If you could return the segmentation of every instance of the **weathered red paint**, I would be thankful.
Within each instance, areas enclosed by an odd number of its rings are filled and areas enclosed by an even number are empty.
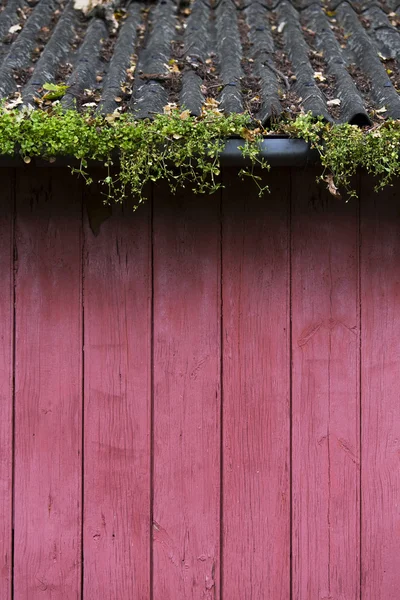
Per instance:
[[[48,598],[54,600],[72,600],[80,597],[81,461],[82,347],[81,315],[82,311],[81,284],[81,187],[62,170],[55,170],[37,180],[33,171],[27,171],[17,184],[16,251],[16,302],[15,419],[15,504],[14,594],[17,600],[32,600]]]
[[[373,196],[371,181],[362,180],[359,217],[357,202],[343,203],[328,196],[314,181],[315,172],[281,171],[268,176],[272,194],[259,200],[245,183],[241,184],[227,171],[228,188],[216,197],[169,196],[164,188],[156,187],[153,217],[150,203],[134,213],[119,207],[102,224],[102,208],[82,220],[81,185],[63,170],[19,171],[14,214],[11,173],[4,177],[0,213],[0,557],[0,600],[11,600],[11,576],[13,572],[15,600],[103,600],[287,600],[390,600],[398,600],[400,586],[399,433],[400,291],[400,215],[396,190]]]
[[[292,180],[293,189],[292,230],[292,422],[293,566],[293,597],[297,600],[325,599],[346,600],[359,598],[360,577],[359,502],[359,423],[359,309],[358,286],[358,232],[357,203],[339,203],[315,183],[314,174],[294,173]]]
[[[400,404],[399,399],[400,377],[400,218],[398,189],[389,189],[376,196],[373,191],[374,181],[365,179],[362,186],[361,223],[362,252],[361,257],[361,323],[362,345],[361,349],[362,453],[362,546],[362,600],[374,600],[378,598],[394,600],[399,599],[400,581],[399,557],[400,553]]]
[[[265,198],[259,199],[255,189],[250,190],[245,181],[239,185],[233,174],[224,195],[222,240],[223,306],[223,512],[223,597],[232,600],[274,599],[287,600],[290,596],[290,430],[289,261],[289,181],[274,177],[267,178],[271,189],[267,211]]]
[[[6,600],[11,599],[12,559],[12,484],[13,432],[12,420],[13,404],[13,189],[14,172],[10,171],[4,174],[1,181],[2,189],[0,196],[0,348],[0,512],[0,598]]]
[[[199,203],[197,196],[173,197],[158,193],[154,207],[153,236],[154,266],[154,394],[153,435],[154,439],[153,500],[153,598],[167,600],[216,600],[220,599],[219,582],[220,549],[219,526],[220,500],[220,231],[218,198],[205,198]]]
[[[95,235],[85,218],[84,265],[85,364],[84,373],[84,535],[83,540],[84,562],[84,600],[117,599],[150,599],[150,440],[151,344],[151,250],[150,205],[146,205],[134,214],[131,208],[112,207],[113,216],[102,223],[99,235]],[[92,196],[90,206],[92,211],[94,202],[101,209],[101,195]]]

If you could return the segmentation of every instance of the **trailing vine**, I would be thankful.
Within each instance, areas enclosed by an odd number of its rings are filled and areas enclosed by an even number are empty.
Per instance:
[[[352,185],[352,178],[360,168],[376,178],[375,190],[378,191],[386,185],[392,185],[394,179],[400,175],[400,121],[388,119],[369,127],[361,128],[355,125],[326,123],[322,118],[315,119],[308,114],[298,116],[294,121],[278,124],[279,130],[291,137],[303,139],[319,152],[323,172],[317,179],[326,182],[329,190],[336,197],[341,197],[340,188],[346,193],[346,200],[357,196],[356,192]]]
[[[89,111],[81,113],[75,110],[64,111],[57,103],[44,110],[24,107],[20,110],[11,109],[5,105],[0,107],[0,155],[20,155],[27,164],[34,156],[54,161],[58,156],[74,157],[81,166],[71,169],[83,176],[89,185],[92,181],[88,165],[91,160],[100,161],[107,169],[105,177],[101,180],[104,190],[105,202],[114,201],[121,202],[129,195],[136,197],[136,206],[145,199],[144,189],[149,182],[167,181],[173,192],[179,187],[187,187],[198,193],[213,193],[221,187],[220,170],[220,155],[227,138],[238,137],[244,140],[241,149],[250,166],[240,171],[241,176],[249,176],[256,184],[261,196],[266,189],[258,169],[268,170],[269,166],[259,153],[260,143],[265,136],[272,132],[303,139],[318,151],[323,170],[319,179],[325,181],[330,192],[339,198],[344,190],[347,199],[357,195],[352,186],[352,177],[360,167],[377,178],[376,189],[392,183],[400,174],[399,150],[400,146],[400,121],[388,120],[363,128],[348,124],[331,124],[305,113],[290,121],[281,121],[268,130],[255,123],[248,114],[224,115],[218,108],[216,101],[208,100],[200,116],[194,116],[174,105],[165,106],[164,113],[155,115],[153,120],[135,120],[132,115],[116,112],[105,116]]]
[[[107,175],[99,182],[104,186],[105,202],[113,201],[121,202],[130,194],[136,199],[136,206],[145,199],[144,189],[149,182],[167,181],[172,191],[185,186],[197,193],[213,193],[221,187],[220,174],[220,154],[227,139],[231,137],[240,137],[245,140],[241,151],[249,160],[250,168],[241,170],[241,176],[248,175],[255,181],[261,195],[266,188],[260,184],[261,177],[254,172],[256,166],[268,169],[268,165],[259,157],[259,143],[262,138],[261,128],[252,127],[250,116],[243,114],[223,115],[212,101],[205,107],[200,117],[191,116],[188,111],[169,106],[164,114],[156,114],[153,120],[136,120],[130,115],[117,112],[104,116],[88,111],[81,114],[75,110],[64,111],[57,105],[49,110],[29,109],[24,108],[20,111],[0,109],[0,155],[14,155],[17,151],[28,164],[33,157],[41,157],[53,161],[60,156],[73,157],[79,161],[79,168],[73,167],[73,172],[82,174],[88,184],[93,183],[88,164],[90,160],[99,161],[107,168]]]

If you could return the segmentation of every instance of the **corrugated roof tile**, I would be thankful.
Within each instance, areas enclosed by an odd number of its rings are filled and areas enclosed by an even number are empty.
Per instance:
[[[118,0],[96,9],[88,17],[74,9],[73,0],[3,0],[0,12],[0,98],[9,99],[18,92],[26,103],[36,102],[44,83],[66,83],[69,87],[61,102],[64,107],[91,105],[106,113],[117,109],[132,112],[141,119],[163,111],[165,104],[175,102],[198,115],[207,96],[216,98],[226,113],[248,111],[265,122],[285,112],[293,115],[304,109],[332,121],[368,124],[370,114],[384,106],[387,110],[385,116],[400,118],[400,70],[400,23],[399,0],[330,1],[294,0],[193,0],[141,2]]]

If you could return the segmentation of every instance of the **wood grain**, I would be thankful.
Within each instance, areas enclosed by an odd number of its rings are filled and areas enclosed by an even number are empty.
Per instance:
[[[374,182],[366,178],[362,181],[361,226],[361,292],[362,320],[361,324],[362,340],[361,354],[362,376],[362,587],[362,600],[375,600],[379,598],[394,600],[399,599],[400,579],[399,559],[400,553],[400,472],[399,468],[400,442],[399,368],[400,362],[400,215],[398,190],[391,188],[376,195],[373,190]]]
[[[13,229],[13,174],[4,170],[0,211],[0,549],[0,600],[11,600],[12,550],[13,362],[15,357],[14,524],[14,599],[19,600],[289,600],[398,600],[400,541],[400,431],[399,384],[400,344],[400,213],[396,189],[374,194],[371,180],[361,180],[361,239],[356,201],[346,204],[330,197],[315,181],[315,173],[294,170],[290,185],[289,171],[276,171],[267,177],[273,193],[259,201],[250,187],[228,171],[221,214],[220,197],[169,196],[164,187],[157,187],[152,221],[150,203],[134,213],[120,207],[104,210],[96,191],[89,196],[91,211],[82,231],[82,187],[65,169],[18,170],[15,233]],[[288,215],[289,184],[292,189],[292,209]],[[13,304],[13,263],[15,282],[15,308]],[[82,498],[84,516],[82,545]]]
[[[0,293],[0,441],[0,562],[0,598],[7,600],[11,599],[12,561],[12,471],[13,449],[13,303],[13,214],[14,170],[8,169],[2,175],[2,186],[0,202],[0,276],[1,280]]]
[[[346,600],[359,598],[359,426],[359,311],[358,288],[358,222],[356,201],[346,204],[336,200],[315,183],[315,173],[293,172],[292,250],[292,406],[293,548],[293,596],[296,600],[325,599]]]
[[[85,227],[84,293],[85,339],[84,400],[84,599],[127,599],[147,600],[150,596],[150,441],[151,309],[151,251],[150,204],[134,213],[131,207],[112,206],[112,217],[107,209],[103,216],[108,217],[93,232],[87,220]],[[93,191],[89,205],[101,206],[101,197]]]
[[[197,198],[187,194],[170,198],[162,188],[156,188],[154,215],[154,449],[153,600],[219,600],[219,591],[220,433],[220,268],[219,203],[216,197]]]
[[[223,597],[232,600],[251,600],[256,599],[287,600],[290,596],[290,350],[289,245],[288,225],[289,209],[289,180],[270,175],[267,180],[272,194],[260,199],[247,182],[240,183],[231,171],[224,174],[227,186],[223,193],[222,265],[223,281],[223,553]]]
[[[17,252],[16,293],[15,504],[15,599],[30,600],[47,598],[65,600],[80,598],[81,460],[82,351],[81,294],[81,187],[66,170],[54,169],[48,175],[27,169],[20,172],[17,189],[16,247]]]

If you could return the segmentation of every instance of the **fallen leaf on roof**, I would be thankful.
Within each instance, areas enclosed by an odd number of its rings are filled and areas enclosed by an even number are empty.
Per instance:
[[[117,20],[122,20],[127,18],[128,14],[125,9],[121,8],[115,10],[113,14],[114,18]]]
[[[316,50],[311,50],[311,54],[314,56],[321,58],[325,57],[324,56],[323,52],[322,51],[320,52],[314,51]]]
[[[327,101],[327,105],[330,106],[340,106],[341,102],[341,100],[337,98],[336,99],[332,99]]]
[[[104,4],[107,2],[104,0],[74,0],[73,5],[76,10],[81,10],[84,14],[88,14],[93,8],[100,4]]]
[[[282,33],[286,25],[286,23],[287,22],[283,21],[280,23],[279,24],[277,28],[277,32],[279,33]]]
[[[315,79],[321,82],[326,81],[326,78],[321,71],[318,71],[314,72],[314,79]]]
[[[384,106],[385,107],[381,107],[380,109],[375,110],[375,113],[380,114],[386,112],[387,112],[387,108]]]
[[[208,111],[212,112],[215,116],[222,116],[222,113],[218,107],[219,107],[220,102],[216,100],[213,98],[207,97],[209,98],[206,98],[202,107],[202,113],[203,115]]]
[[[392,12],[388,14],[389,19],[390,17],[390,22],[393,27],[398,27],[400,24],[400,17],[394,12]]]
[[[105,115],[105,119],[110,125],[114,125],[115,121],[120,117],[120,113],[121,107],[118,107],[110,114],[106,116]]]
[[[120,88],[123,93],[128,95],[132,94],[132,89],[128,82],[123,82]]]
[[[136,63],[132,63],[130,67],[126,69],[127,76],[132,80],[136,69]]]
[[[168,72],[171,73],[180,73],[180,70],[176,60],[172,59],[171,59],[168,64],[165,64],[165,66]]]
[[[94,102],[87,102],[89,103],[85,103],[81,106],[86,107],[97,107],[97,104]]]
[[[169,103],[163,107],[163,110],[164,114],[170,115],[174,112],[173,111],[177,109],[178,107],[176,103]]]
[[[12,34],[19,32],[22,28],[21,25],[17,24],[12,26],[11,26],[8,31],[11,35]]]
[[[19,8],[18,7],[16,11],[18,15],[18,16],[24,20],[26,20],[28,15],[28,7],[23,8],[25,9]]]
[[[20,105],[23,103],[22,97],[20,93],[18,93],[16,97],[5,104],[6,109],[11,110]]]
[[[204,106],[211,109],[214,108],[218,108],[220,102],[213,98],[206,98],[204,102]]]
[[[378,52],[378,55],[380,59],[384,62],[388,61],[389,59],[390,61],[390,57],[388,57],[384,56],[381,52]]]

